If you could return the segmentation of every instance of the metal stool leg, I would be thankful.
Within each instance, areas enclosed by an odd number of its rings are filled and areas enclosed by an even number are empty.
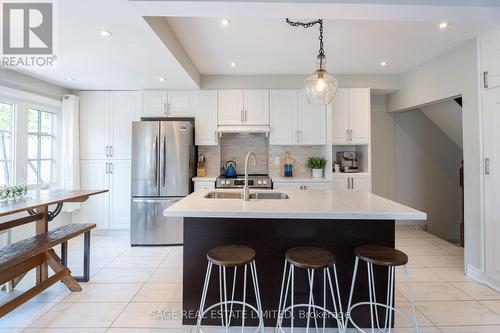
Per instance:
[[[343,319],[342,319],[338,317],[343,315],[341,313],[342,309],[341,300],[339,287],[338,284],[338,279],[336,270],[336,266],[335,264],[333,265],[334,271],[335,282],[336,286],[337,294],[338,299],[335,298],[335,294],[334,289],[332,285],[331,279],[331,275],[329,269],[330,268],[326,268],[327,275],[331,293],[332,301],[333,301],[334,309],[336,317],[337,324],[340,332],[342,332],[344,327]],[[337,300],[339,303],[338,307],[337,305]]]
[[[404,271],[406,278],[407,286],[408,290],[409,300],[411,305],[413,318],[415,327],[415,332],[418,333],[420,332],[417,319],[415,306],[414,304],[413,297],[413,293],[410,281],[409,274],[407,269],[407,265],[404,265]]]
[[[199,333],[200,331],[201,321],[203,316],[205,300],[206,300],[206,296],[208,289],[210,278],[212,266],[212,264],[209,260],[207,267],[207,269],[203,288],[202,293],[199,310],[198,312],[198,316],[195,333]]]
[[[314,269],[310,270],[308,268],[307,272],[309,277],[309,294],[308,309],[307,314],[306,333],[310,332],[309,331],[310,317],[311,313],[311,309],[313,297],[313,289],[314,273]]]
[[[258,281],[256,265],[255,261],[253,261],[250,265],[251,270],[254,284],[254,287],[256,300],[259,318],[259,324],[261,331],[261,333],[264,333],[263,314],[260,295],[260,290]]]
[[[352,303],[352,298],[354,290],[357,274],[358,267],[359,263],[359,258],[357,257],[356,256],[353,274],[350,291],[347,309],[346,314],[346,319],[344,325],[344,331],[345,331],[350,320],[351,320],[350,311]]]

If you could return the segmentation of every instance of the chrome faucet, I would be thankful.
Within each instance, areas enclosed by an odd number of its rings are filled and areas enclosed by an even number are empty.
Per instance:
[[[253,151],[249,151],[247,154],[245,161],[245,175],[243,191],[243,200],[245,201],[249,201],[249,195],[248,176],[248,164],[250,157],[252,157],[254,166],[255,166],[257,162],[255,153]]]

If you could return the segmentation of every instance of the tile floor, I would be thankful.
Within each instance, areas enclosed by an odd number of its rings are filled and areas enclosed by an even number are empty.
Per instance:
[[[180,319],[167,317],[181,309],[182,269],[182,247],[147,247],[133,248],[129,246],[128,233],[115,232],[108,234],[92,235],[91,282],[82,284],[83,292],[71,293],[61,284],[57,284],[0,320],[0,332],[52,332],[103,333],[153,332],[190,333],[191,327],[181,326]],[[500,293],[472,281],[463,274],[463,250],[423,231],[411,230],[398,230],[396,239],[397,247],[410,255],[409,270],[413,283],[414,296],[416,301],[421,332],[469,333],[500,332]],[[70,254],[69,265],[75,274],[81,274],[82,260],[82,239],[75,239],[69,243]],[[405,282],[397,282],[396,303],[405,312],[410,312]],[[13,293],[0,292],[1,304],[33,284],[33,273],[25,278]],[[412,332],[407,323],[397,318],[396,327],[392,332]],[[398,270],[398,276],[403,272]]]

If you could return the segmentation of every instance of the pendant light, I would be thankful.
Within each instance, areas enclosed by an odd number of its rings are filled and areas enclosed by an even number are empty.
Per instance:
[[[321,19],[305,23],[290,21],[287,17],[286,22],[293,27],[299,27],[310,28],[317,24],[319,25],[319,53],[317,57],[317,70],[304,81],[304,92],[310,104],[321,105],[329,104],[332,100],[337,90],[337,80],[325,70],[326,58],[323,47],[323,20]]]

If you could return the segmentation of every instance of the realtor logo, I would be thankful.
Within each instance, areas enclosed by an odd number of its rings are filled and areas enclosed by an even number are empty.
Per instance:
[[[3,3],[3,55],[36,54],[53,54],[53,3]]]

